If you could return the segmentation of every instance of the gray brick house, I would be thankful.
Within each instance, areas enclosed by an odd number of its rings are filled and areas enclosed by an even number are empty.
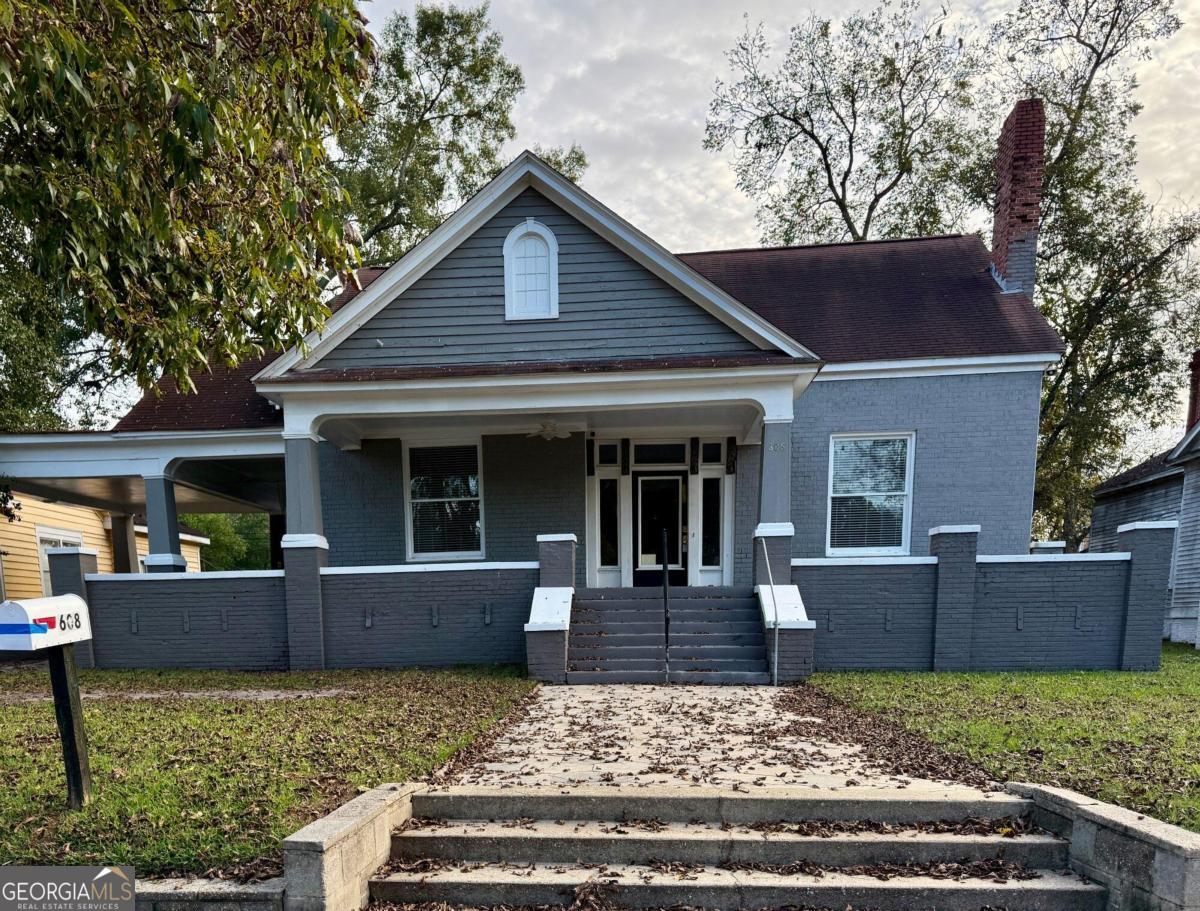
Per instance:
[[[92,604],[98,664],[298,667],[395,665],[524,660],[545,679],[662,679],[758,680],[803,678],[813,667],[1145,667],[1157,664],[1157,634],[1147,639],[1138,605],[1167,563],[1161,528],[1124,528],[1120,553],[1086,557],[1029,554],[1040,380],[1063,346],[1030,299],[1042,169],[1042,105],[1027,100],[1008,119],[998,155],[1000,182],[991,253],[976,236],[672,254],[527,151],[397,263],[360,272],[359,283],[332,302],[330,320],[305,346],[198,378],[196,395],[148,394],[108,433],[0,437],[0,471],[34,493],[149,517],[152,575],[95,576],[79,553],[58,555],[66,577]],[[180,574],[177,509],[270,512],[278,567],[258,574]]]

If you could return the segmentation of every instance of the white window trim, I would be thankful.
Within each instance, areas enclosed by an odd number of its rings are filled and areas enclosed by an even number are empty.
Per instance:
[[[82,549],[84,544],[84,539],[82,531],[64,529],[50,526],[36,525],[35,529],[37,557],[38,561],[39,580],[44,596],[51,596],[51,591],[47,583],[47,576],[42,574],[50,572],[48,568],[43,569],[42,563],[45,553],[43,546],[43,540],[56,540],[65,545],[69,542]]]
[[[484,482],[481,437],[475,437],[470,439],[402,442],[403,456],[403,492],[406,532],[406,559],[410,562],[420,562],[482,560],[485,553]],[[479,517],[480,529],[480,549],[470,551],[416,552],[414,547],[413,526],[414,513],[410,479],[410,453],[412,449],[457,447],[474,445],[477,455]]]
[[[915,443],[915,431],[861,431],[830,434],[827,467],[827,496],[826,557],[847,556],[905,556],[910,554]],[[832,526],[832,511],[834,468],[834,453],[836,441],[853,439],[907,439],[904,495],[905,499],[902,523],[902,546],[889,548],[869,547],[835,547],[831,546]]]
[[[559,313],[558,262],[558,245],[554,233],[545,225],[531,217],[516,225],[508,234],[503,245],[505,303],[505,321],[532,321],[556,319]],[[538,235],[547,245],[548,251],[549,311],[547,315],[527,316],[517,314],[514,255],[518,241],[530,234]]]

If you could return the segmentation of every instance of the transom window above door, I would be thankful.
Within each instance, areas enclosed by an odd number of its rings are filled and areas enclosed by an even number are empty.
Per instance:
[[[829,497],[827,549],[828,554],[895,555],[908,554],[912,495],[913,433],[892,434],[833,434],[830,442]]]
[[[516,225],[507,236],[503,247],[504,261],[505,316],[508,321],[551,319],[558,317],[558,244],[552,231],[542,223],[529,219]]]

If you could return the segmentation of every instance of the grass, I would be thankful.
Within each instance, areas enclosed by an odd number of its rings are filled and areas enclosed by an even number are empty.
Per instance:
[[[816,674],[810,683],[857,708],[879,714],[980,765],[997,778],[1059,785],[1200,831],[1200,654],[1190,646],[1166,645],[1161,670],[1153,673],[1088,672],[985,674],[838,673]]]
[[[359,671],[288,674],[93,671],[81,673],[82,690],[107,696],[83,702],[96,800],[80,812],[67,812],[61,754],[52,702],[11,700],[48,691],[46,669],[26,666],[0,672],[0,692],[10,701],[0,706],[0,863],[53,864],[131,863],[140,875],[195,874],[267,875],[277,870],[282,838],[368,787],[427,776],[511,709],[533,686],[513,669],[460,669],[441,671]],[[142,692],[341,689],[339,695],[254,701],[215,693],[212,698],[129,698]]]

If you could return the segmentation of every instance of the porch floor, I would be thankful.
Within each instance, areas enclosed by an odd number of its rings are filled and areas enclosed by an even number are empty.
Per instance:
[[[525,717],[508,729],[475,763],[455,775],[454,784],[486,786],[596,786],[620,788],[675,786],[712,787],[748,791],[767,788],[884,789],[903,787],[915,798],[922,792],[980,794],[973,788],[884,773],[864,759],[858,745],[823,741],[806,735],[820,719],[800,718],[776,703],[785,690],[759,686],[602,685],[542,686]]]

